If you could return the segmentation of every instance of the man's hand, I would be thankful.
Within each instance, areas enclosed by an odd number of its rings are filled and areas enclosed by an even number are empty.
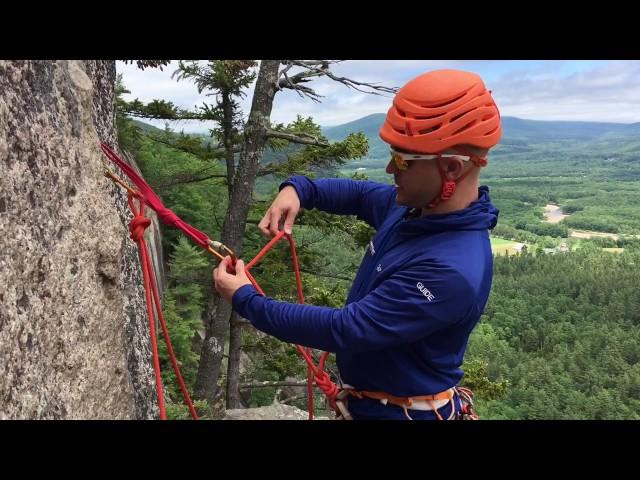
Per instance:
[[[218,267],[213,270],[213,277],[215,288],[218,292],[227,302],[231,303],[234,293],[241,287],[251,283],[245,272],[244,262],[241,260],[237,260],[234,272],[230,256],[226,256],[220,263]]]
[[[289,185],[282,189],[277,196],[258,225],[258,227],[267,238],[273,237],[278,234],[282,223],[286,234],[291,234],[295,219],[300,209],[300,201],[295,188]]]

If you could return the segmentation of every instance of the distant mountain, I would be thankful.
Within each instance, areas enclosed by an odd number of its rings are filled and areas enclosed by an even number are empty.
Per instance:
[[[503,135],[501,142],[508,144],[516,140],[531,143],[549,142],[555,140],[583,140],[592,141],[600,138],[607,139],[618,137],[640,137],[640,123],[627,124],[617,123],[565,121],[543,121],[523,119],[514,117],[502,117]],[[362,132],[368,137],[371,145],[375,144],[377,139],[384,144],[379,138],[378,132],[385,119],[385,113],[377,113],[340,125],[321,128],[323,133],[330,141],[342,140],[351,133]],[[132,121],[145,131],[159,133],[161,129],[137,120]],[[210,138],[208,134],[196,134],[204,138]]]
[[[640,123],[627,124],[598,122],[552,121],[530,120],[507,116],[502,118],[503,135],[500,143],[493,152],[493,156],[512,156],[515,160],[521,157],[545,155],[549,150],[559,154],[575,155],[590,154],[604,155],[624,153],[640,154]],[[366,159],[354,162],[354,166],[373,167],[384,167],[388,159],[389,146],[379,138],[378,132],[385,119],[385,113],[369,115],[344,124],[322,128],[323,134],[331,141],[341,141],[351,133],[363,132],[369,140],[369,152]],[[283,158],[286,152],[266,152],[263,159],[265,163]],[[159,132],[162,130],[134,119],[135,124],[148,132]],[[205,134],[199,134],[207,144],[213,141]]]
[[[640,135],[640,123],[627,124],[617,123],[591,122],[563,121],[545,121],[529,120],[512,117],[503,117],[503,139],[508,141],[509,139],[518,138],[535,142],[555,140],[594,140],[604,136],[618,136],[623,137]]]
[[[142,130],[144,133],[153,135],[154,134],[159,134],[163,132],[163,129],[148,124],[136,119],[132,119],[134,125]],[[210,135],[206,133],[197,133],[185,132],[186,135],[203,138],[201,139],[205,145],[209,145],[215,146],[216,142],[212,139]],[[174,135],[179,135],[180,131],[174,131]]]
[[[379,129],[383,123],[386,116],[384,113],[375,113],[344,124],[328,127],[323,127],[323,134],[331,141],[343,139],[350,133],[360,131],[364,132],[367,137],[371,138],[377,135]]]
[[[158,133],[162,132],[162,129],[156,127],[148,124],[136,119],[132,119],[133,124],[144,132],[147,133]]]
[[[388,158],[389,146],[380,139],[378,132],[385,119],[386,114],[378,113],[380,114],[372,114],[356,120],[343,124],[335,126],[322,128],[323,134],[331,141],[335,141],[342,140],[351,133],[362,132],[366,135],[369,141],[369,158]]]
[[[640,137],[640,123],[627,124],[595,122],[555,121],[542,121],[530,120],[513,117],[502,117],[503,135],[501,142],[502,153],[507,153],[509,146],[530,146],[538,144],[558,141],[567,143],[609,141],[616,139],[629,141],[636,140]],[[344,138],[350,133],[361,131],[369,138],[370,149],[369,158],[382,158],[388,155],[388,146],[378,137],[378,131],[385,118],[385,114],[380,113],[366,116],[362,118],[340,125],[323,128],[324,135],[331,141],[340,140]]]

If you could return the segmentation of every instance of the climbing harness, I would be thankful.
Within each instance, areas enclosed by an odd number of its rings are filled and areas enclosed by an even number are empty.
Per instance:
[[[469,388],[463,387],[455,387],[461,401],[462,406],[461,410],[458,414],[457,420],[479,420],[479,417],[475,409],[473,398],[473,392]]]
[[[335,399],[337,420],[352,420],[348,405],[349,396],[353,396],[360,399],[367,398],[379,400],[384,405],[394,405],[402,408],[407,419],[413,420],[408,410],[433,411],[438,420],[445,420],[438,410],[447,405],[451,404],[451,411],[446,420],[479,420],[473,405],[473,393],[466,387],[453,387],[437,394],[408,397],[399,397],[383,392],[359,391],[348,385],[343,385]],[[462,405],[461,410],[456,414],[455,401],[456,395]]]

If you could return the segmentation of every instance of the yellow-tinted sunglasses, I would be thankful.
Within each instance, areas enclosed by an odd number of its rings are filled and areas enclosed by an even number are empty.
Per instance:
[[[462,161],[467,161],[471,160],[471,157],[457,154],[417,154],[400,152],[391,148],[390,149],[391,159],[393,160],[395,165],[398,170],[403,171],[408,169],[410,164],[407,161],[414,160],[427,160],[449,157],[459,157]]]

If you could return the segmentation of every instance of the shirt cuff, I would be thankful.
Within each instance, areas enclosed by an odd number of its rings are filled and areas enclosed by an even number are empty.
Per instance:
[[[251,321],[247,314],[248,306],[248,300],[255,295],[261,296],[254,286],[251,284],[247,284],[237,289],[232,298],[232,305],[233,309],[243,317],[248,319]]]

